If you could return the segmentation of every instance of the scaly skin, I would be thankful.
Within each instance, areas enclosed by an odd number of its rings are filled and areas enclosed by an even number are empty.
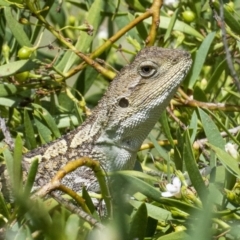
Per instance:
[[[107,91],[97,106],[92,112],[92,114],[81,126],[58,139],[46,145],[40,147],[26,154],[23,161],[23,165],[26,171],[32,159],[38,157],[39,161],[39,167],[36,179],[36,185],[42,185],[50,181],[50,180],[59,169],[69,161],[77,159],[81,157],[87,156],[99,161],[106,172],[127,169],[132,169],[135,163],[136,155],[139,148],[159,118],[160,114],[165,108],[174,94],[190,68],[192,63],[189,53],[179,50],[166,49],[155,47],[150,47],[144,49],[138,53],[133,62],[123,68],[112,82]],[[62,183],[75,191],[79,191],[84,184],[90,191],[97,191],[98,187],[93,173],[84,166],[69,174],[63,179]]]

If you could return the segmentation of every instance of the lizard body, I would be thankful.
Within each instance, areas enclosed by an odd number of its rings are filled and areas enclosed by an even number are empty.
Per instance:
[[[143,49],[139,52],[132,63],[124,67],[110,85],[103,97],[93,111],[91,116],[79,127],[56,140],[27,153],[24,157],[23,162],[23,166],[27,170],[30,162],[38,156],[39,162],[39,167],[36,179],[37,185],[42,185],[49,182],[56,172],[69,161],[73,160],[86,156],[99,161],[106,172],[127,169],[132,169],[134,166],[137,152],[142,143],[157,121],[160,115],[171,99],[190,68],[192,61],[189,54],[186,51],[166,49],[155,47],[151,47]],[[85,167],[82,167],[65,176],[62,183],[76,191],[80,190],[83,184],[91,191],[98,191],[98,185],[91,171]]]

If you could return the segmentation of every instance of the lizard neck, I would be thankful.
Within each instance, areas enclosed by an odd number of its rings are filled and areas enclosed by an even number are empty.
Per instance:
[[[96,147],[102,151],[106,157],[106,163],[103,165],[107,166],[107,170],[110,171],[124,169],[132,169],[134,166],[137,152],[139,149],[142,143],[156,123],[159,118],[160,114],[165,108],[170,98],[171,99],[175,89],[173,88],[173,93],[166,92],[160,97],[156,101],[152,107],[144,108],[139,111],[134,111],[134,109],[129,108],[129,113],[128,111],[127,117],[119,117],[121,113],[118,109],[114,111],[116,114],[111,113],[111,116],[116,115],[112,118],[107,116],[108,123],[104,129],[102,129],[101,133],[97,139],[95,143]],[[111,109],[115,108],[111,105]],[[107,161],[110,160],[114,159],[114,161]]]

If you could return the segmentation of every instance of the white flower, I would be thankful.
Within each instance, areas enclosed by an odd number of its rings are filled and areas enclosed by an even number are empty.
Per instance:
[[[175,196],[173,197],[180,198],[181,196],[181,191],[180,193],[181,187],[181,182],[179,178],[178,177],[174,177],[173,182],[172,180],[172,184],[167,184],[166,187],[167,192],[163,192],[160,194],[164,197],[170,197]]]
[[[237,151],[232,143],[227,143],[225,146],[225,151],[230,154],[233,158],[237,159],[239,155]]]
[[[164,4],[167,5],[171,5],[180,1],[176,0],[164,0]]]

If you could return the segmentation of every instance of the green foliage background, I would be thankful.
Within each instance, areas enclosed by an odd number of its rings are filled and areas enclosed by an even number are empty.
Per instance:
[[[1,174],[6,166],[15,194],[14,199],[8,200],[3,186],[0,198],[0,238],[11,239],[147,239],[170,240],[183,239],[239,239],[239,213],[240,201],[238,180],[240,175],[238,154],[234,155],[225,150],[225,145],[230,142],[239,148],[239,101],[238,77],[239,69],[240,0],[220,2],[222,1],[184,0],[170,5],[162,4],[159,27],[152,32],[151,27],[157,25],[150,16],[144,15],[153,9],[151,0],[129,0],[109,1],[105,0],[65,1],[0,0],[0,111],[1,117],[7,120],[7,125],[14,142],[14,149],[10,150],[4,141],[4,128],[0,134]],[[103,94],[112,78],[142,48],[153,44],[165,48],[180,48],[191,52],[194,64],[175,99],[171,103],[170,111],[176,118],[170,118],[165,111],[146,141],[152,143],[142,148],[138,155],[138,159],[145,173],[137,171],[123,171],[114,175],[118,184],[111,203],[114,211],[110,219],[107,212],[104,218],[96,211],[86,190],[81,193],[85,203],[85,210],[97,223],[89,222],[50,199],[32,201],[29,196],[38,164],[34,162],[26,182],[22,182],[21,164],[22,154],[43,144],[50,142],[82,123],[90,111],[87,107],[94,107]],[[172,173],[177,175],[181,181],[181,198],[163,198],[161,192],[166,191],[166,182],[171,182]],[[221,19],[221,3],[223,9],[225,24]],[[203,176],[199,169],[205,169],[207,173]],[[226,58],[226,48],[231,56]],[[150,42],[144,42],[149,36]],[[90,60],[95,59],[98,65]],[[127,191],[122,193],[121,187]],[[162,2],[155,0],[154,4]],[[147,16],[138,21],[141,16]]]

